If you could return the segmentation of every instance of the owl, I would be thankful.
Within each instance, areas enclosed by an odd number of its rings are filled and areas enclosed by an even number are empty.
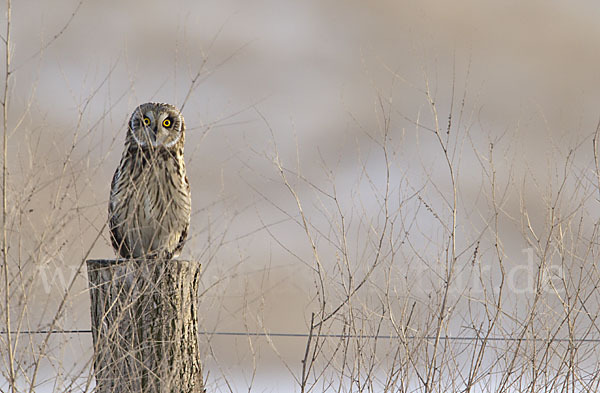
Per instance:
[[[129,259],[170,259],[178,256],[187,238],[191,211],[191,195],[184,160],[184,148],[185,128],[183,116],[177,108],[168,103],[144,103],[135,109],[129,120],[124,149],[121,160],[112,180],[109,203],[109,223],[112,244],[118,256]]]

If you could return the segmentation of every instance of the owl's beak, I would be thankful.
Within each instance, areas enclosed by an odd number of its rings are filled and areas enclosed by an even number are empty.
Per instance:
[[[150,141],[153,146],[157,147],[165,143],[169,136],[169,134],[163,130],[163,129],[158,126],[154,127],[156,128],[149,129],[149,133],[148,131]]]
[[[146,127],[147,134],[151,142],[154,143],[156,140],[157,131],[156,127]]]

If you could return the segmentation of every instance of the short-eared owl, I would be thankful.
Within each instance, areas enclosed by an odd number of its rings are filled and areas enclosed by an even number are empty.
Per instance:
[[[136,108],[129,120],[124,150],[120,163],[113,177],[109,205],[109,220],[112,244],[118,255],[124,258],[159,258],[170,259],[179,255],[186,239],[190,220],[191,204],[190,188],[187,180],[184,159],[184,145],[185,129],[184,120],[179,110],[172,105],[161,103],[145,103]]]

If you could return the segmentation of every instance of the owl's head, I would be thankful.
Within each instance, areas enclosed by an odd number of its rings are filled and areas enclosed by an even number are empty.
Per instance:
[[[165,148],[170,149],[183,144],[185,127],[183,117],[180,112],[175,106],[164,103],[154,103],[150,102],[141,105],[136,108],[131,116],[129,123],[128,138],[129,143],[133,143],[142,148]]]

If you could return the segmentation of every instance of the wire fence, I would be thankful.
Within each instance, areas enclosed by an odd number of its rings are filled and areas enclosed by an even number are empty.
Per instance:
[[[549,339],[539,338],[486,336],[488,337],[476,336],[440,336],[439,340],[446,341],[477,341],[481,342],[485,341],[506,342],[536,342],[545,343],[556,342],[560,343],[564,342],[579,343],[600,343],[600,338],[553,338]],[[307,333],[277,332],[272,333],[268,332],[200,331],[198,335],[221,336],[266,337],[301,338],[316,337]],[[330,333],[317,335],[318,337],[325,338],[356,339],[393,339],[416,340],[435,340],[439,337],[433,336],[416,336],[380,335],[336,334]],[[41,334],[92,334],[92,329],[65,329],[63,330],[37,330],[11,331],[11,334],[24,334],[28,335]],[[0,334],[5,335],[9,333],[4,329]]]

